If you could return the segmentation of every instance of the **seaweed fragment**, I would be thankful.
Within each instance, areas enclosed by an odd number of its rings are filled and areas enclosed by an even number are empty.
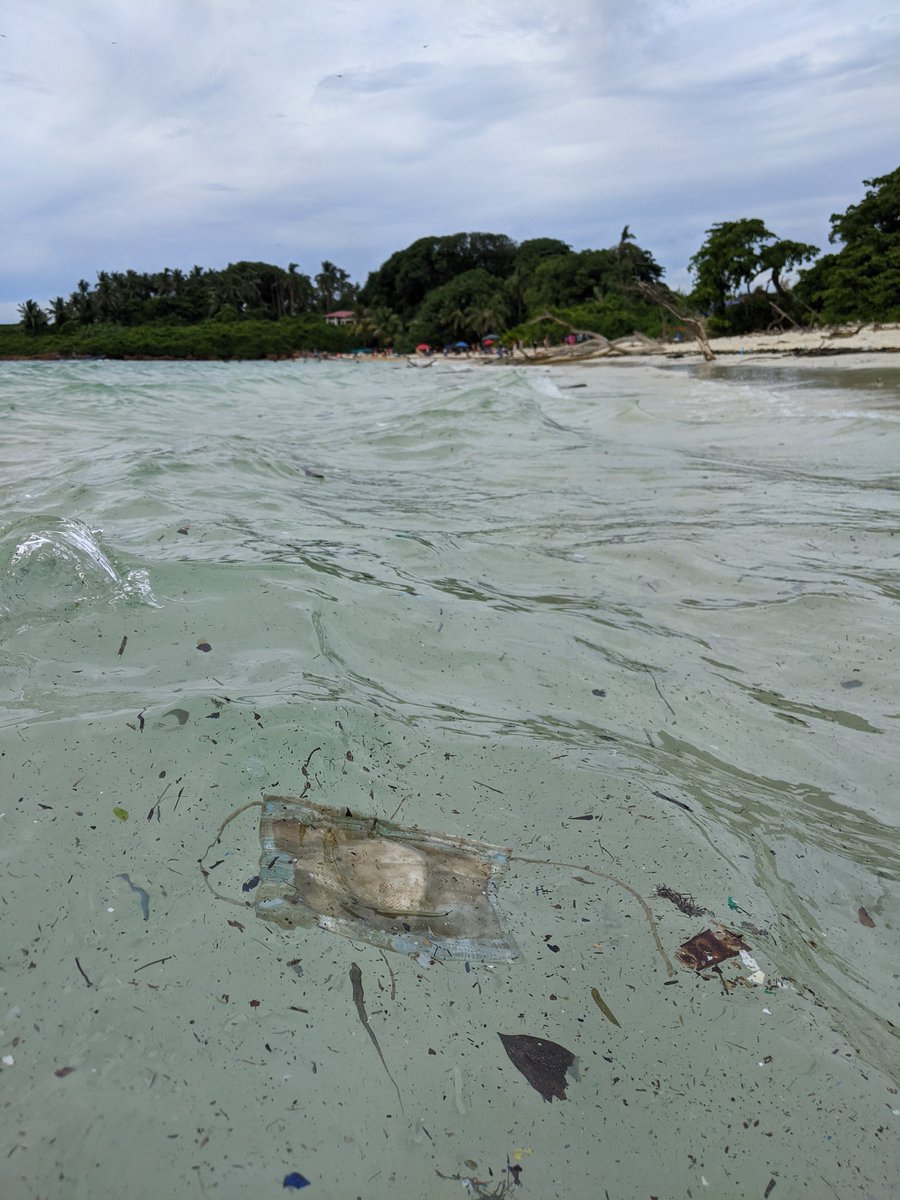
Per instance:
[[[679,893],[665,885],[661,885],[656,888],[654,895],[668,900],[678,908],[684,914],[693,917],[708,915],[708,910],[696,904],[693,897]]]

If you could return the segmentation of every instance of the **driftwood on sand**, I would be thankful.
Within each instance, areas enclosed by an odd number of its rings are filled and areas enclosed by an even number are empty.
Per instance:
[[[714,361],[716,357],[710,346],[706,317],[701,314],[688,310],[682,301],[672,293],[670,289],[660,284],[655,284],[644,281],[637,281],[634,285],[635,290],[643,297],[663,308],[672,315],[694,335],[705,361]]]

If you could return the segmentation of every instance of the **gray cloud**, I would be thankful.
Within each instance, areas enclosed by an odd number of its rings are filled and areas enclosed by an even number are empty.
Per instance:
[[[686,0],[640,5],[631,0],[531,1],[461,0],[456,5],[269,0],[262,6],[246,0],[35,0],[7,9],[0,42],[0,158],[8,166],[0,203],[6,245],[0,272],[0,320],[16,320],[16,303],[32,296],[43,303],[103,269],[219,266],[242,257],[298,264],[310,274],[328,257],[361,280],[389,254],[422,235],[483,228],[517,237],[558,236],[578,247],[611,245],[626,221],[678,284],[709,223],[741,216],[760,216],[781,234],[825,246],[829,215],[862,196],[862,180],[897,167],[896,113],[900,108],[900,14],[893,0],[793,0]]]

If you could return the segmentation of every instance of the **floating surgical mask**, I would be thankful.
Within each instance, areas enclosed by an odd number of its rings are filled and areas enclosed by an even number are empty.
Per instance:
[[[450,957],[476,961],[511,961],[519,956],[515,944],[502,928],[495,901],[497,882],[509,859],[509,850],[477,841],[406,828],[379,818],[357,816],[301,798],[266,796],[261,803],[259,884],[254,890],[254,908],[259,917],[286,927],[320,928],[399,953]]]
[[[257,916],[287,928],[319,928],[405,955],[454,958],[469,961],[511,962],[520,956],[515,943],[503,928],[496,905],[497,884],[510,861],[577,870],[614,883],[632,896],[643,910],[657,950],[670,977],[676,973],[661,943],[653,913],[638,892],[621,878],[585,865],[513,854],[510,849],[466,838],[426,832],[376,817],[355,816],[348,810],[319,805],[302,797],[266,796],[231,813],[199,862],[206,884],[216,897],[244,907],[252,904]],[[210,871],[203,863],[211,850],[220,844],[225,828],[244,811],[260,807],[259,831],[261,851],[257,875],[243,885],[243,892],[253,892],[253,899],[241,902],[217,891],[210,881]]]

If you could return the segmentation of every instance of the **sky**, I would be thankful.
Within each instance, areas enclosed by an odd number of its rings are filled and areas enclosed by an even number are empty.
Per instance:
[[[829,216],[862,198],[867,180],[900,166],[900,2],[885,0],[375,0],[4,0],[0,16],[0,323],[18,320],[17,305],[30,297],[44,305],[104,271],[219,268],[243,259],[297,265],[312,277],[330,259],[360,283],[390,255],[421,237],[473,231],[562,239],[577,250],[615,245],[625,224],[665,268],[672,286],[689,285],[688,264],[713,222],[759,216],[776,235],[827,247]]]

